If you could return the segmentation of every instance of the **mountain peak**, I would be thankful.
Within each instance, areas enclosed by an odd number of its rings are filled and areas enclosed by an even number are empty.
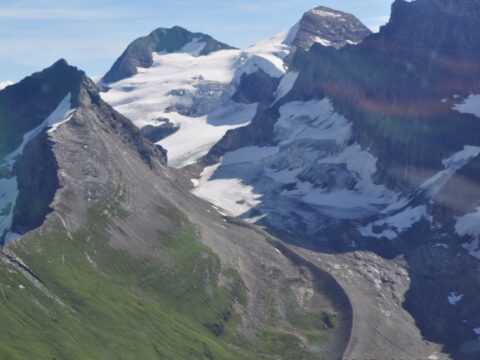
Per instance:
[[[228,49],[233,49],[233,47],[218,41],[206,34],[200,33],[194,33],[180,26],[175,26],[171,28],[164,28],[160,27],[153,31],[147,36],[139,38],[132,42],[106,75],[102,79],[104,83],[112,83],[132,76],[136,74],[139,67],[147,68],[153,66],[153,53],[164,53],[187,52],[194,56],[204,56],[216,51]]]
[[[350,44],[357,44],[363,41],[364,38],[371,34],[371,31],[353,15],[323,6],[319,6],[310,10],[305,13],[300,21],[292,30],[292,32],[288,38],[293,46],[307,51],[314,43],[319,43],[325,46],[330,46],[337,49]]]
[[[51,66],[54,67],[68,67],[69,65],[67,61],[63,58],[62,58],[58,60]]]

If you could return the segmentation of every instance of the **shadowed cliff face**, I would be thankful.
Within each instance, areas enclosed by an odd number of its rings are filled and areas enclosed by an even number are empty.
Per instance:
[[[17,179],[19,192],[14,209],[13,220],[11,231],[17,234],[24,234],[42,225],[47,214],[52,211],[50,206],[59,187],[58,170],[58,166],[52,150],[52,144],[48,137],[47,133],[43,132],[31,141],[26,147],[22,156],[15,164],[13,172]]]

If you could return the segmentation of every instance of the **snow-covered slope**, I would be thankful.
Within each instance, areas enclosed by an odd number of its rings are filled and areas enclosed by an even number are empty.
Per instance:
[[[168,54],[153,53],[153,65],[148,68],[139,68],[137,75],[109,85],[109,90],[102,94],[103,99],[113,105],[115,109],[131,119],[140,128],[150,125],[159,127],[162,122],[157,119],[167,119],[180,128],[174,134],[157,142],[168,150],[169,164],[176,167],[181,167],[191,164],[207,153],[213,145],[221,139],[227,130],[247,125],[256,113],[257,104],[246,104],[236,103],[231,99],[244,74],[249,75],[261,69],[271,77],[281,78],[287,70],[283,60],[288,55],[289,45],[285,43],[290,32],[286,32],[244,50],[222,50],[200,57],[185,51]]]
[[[152,67],[138,70],[137,75],[110,85],[111,89],[107,92],[102,94],[103,98],[123,114],[133,120],[137,127],[142,128],[148,125],[157,126],[161,124],[157,119],[167,119],[180,128],[179,130],[169,137],[158,142],[169,151],[169,161],[171,165],[181,167],[192,163],[204,154],[230,129],[247,124],[255,114],[256,105],[236,104],[229,99],[233,90],[230,85],[235,76],[241,53],[237,50],[225,50],[201,57],[196,57],[189,53],[154,54],[154,63]]]
[[[110,103],[117,110],[131,119],[140,130],[146,126],[160,128],[167,121],[177,129],[170,136],[157,142],[168,151],[169,164],[176,167],[183,167],[191,164],[208,153],[212,146],[220,140],[228,130],[247,125],[255,115],[258,101],[245,101],[237,102],[232,99],[239,88],[243,87],[246,76],[262,73],[262,79],[269,78],[276,89],[273,98],[280,99],[291,89],[296,79],[296,74],[288,71],[287,57],[304,42],[299,42],[298,37],[305,38],[305,34],[313,20],[308,15],[288,31],[258,43],[244,50],[230,49],[222,49],[199,56],[205,44],[201,40],[191,42],[179,49],[168,51],[155,52],[151,55],[152,61],[145,67],[137,67],[134,75],[119,81],[107,84],[109,90],[102,94],[103,99]],[[308,46],[316,42],[334,47],[334,42],[328,42],[317,35],[308,41]],[[319,27],[323,21],[331,22],[331,17],[314,15]],[[342,29],[350,25],[343,16],[338,20]],[[262,85],[257,82],[252,87],[257,88]],[[356,34],[357,38],[367,34]],[[342,39],[342,31],[337,34]]]

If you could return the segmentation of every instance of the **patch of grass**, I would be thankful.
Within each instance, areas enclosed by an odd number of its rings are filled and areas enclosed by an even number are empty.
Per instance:
[[[60,225],[46,234],[23,241],[16,252],[45,284],[50,291],[60,297],[66,306],[59,306],[34,287],[20,273],[10,273],[11,268],[0,264],[1,293],[0,298],[0,358],[5,359],[172,359],[245,359],[250,357],[239,350],[233,350],[222,336],[225,331],[233,331],[235,321],[231,315],[236,295],[216,284],[221,270],[218,258],[197,240],[195,232],[184,219],[175,219],[176,228],[165,241],[166,254],[172,266],[166,267],[158,261],[146,259],[140,260],[109,247],[106,242],[108,218],[103,208],[92,211],[87,227],[74,234],[71,240]],[[114,205],[108,207],[109,216],[115,215]],[[208,324],[217,324],[223,333],[218,332]]]
[[[110,202],[91,210],[86,226],[70,236],[59,222],[43,233],[35,232],[16,245],[15,252],[38,277],[49,291],[62,300],[65,306],[59,305],[37,288],[12,266],[0,262],[0,359],[67,359],[71,360],[90,359],[206,359],[210,360],[249,359],[311,359],[301,340],[293,335],[272,330],[260,330],[257,339],[246,339],[236,332],[241,316],[234,311],[235,304],[247,305],[247,290],[239,273],[233,269],[223,269],[217,256],[199,241],[196,229],[176,209],[165,209],[163,214],[169,218],[172,225],[170,231],[159,234],[158,241],[162,254],[162,259],[140,259],[110,247],[108,231],[112,217],[128,218],[128,213],[115,202]]]
[[[302,279],[292,279],[289,283],[283,290],[283,294],[286,306],[286,318],[289,324],[301,332],[305,334],[309,344],[315,346],[320,346],[328,340],[329,331],[337,326],[337,318],[336,314],[323,311],[316,312],[309,310],[302,305],[299,304],[295,293],[296,292],[295,287],[302,284]]]
[[[318,313],[308,313],[310,312],[303,313],[299,311],[288,310],[287,315],[288,321],[294,326],[307,331],[320,330],[327,330],[335,327],[337,323],[336,315],[324,312]]]
[[[314,355],[310,354],[304,346],[301,340],[294,335],[268,329],[263,331],[262,331],[259,337],[259,342],[258,349],[259,353],[269,354],[273,354],[282,359],[311,360],[316,359]]]
[[[307,332],[306,335],[308,340],[311,345],[315,346],[319,346],[324,345],[328,338],[328,335],[324,332],[314,331],[312,332]]]
[[[248,301],[248,293],[247,295],[248,290],[245,285],[240,275],[236,270],[230,268],[223,271],[223,276],[228,279],[229,288],[232,293],[234,297],[235,301],[244,306],[246,306]]]

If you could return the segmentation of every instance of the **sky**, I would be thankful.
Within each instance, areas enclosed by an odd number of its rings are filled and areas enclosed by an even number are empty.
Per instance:
[[[90,76],[103,75],[131,42],[138,37],[146,35],[156,28],[161,27],[182,26],[192,31],[206,33],[221,41],[237,47],[242,48],[286,30],[293,26],[308,9],[321,5],[348,12],[355,15],[374,31],[389,20],[391,0],[125,0],[0,0],[0,82],[8,80],[17,81],[50,65],[60,58],[65,58],[69,63],[83,69]]]

